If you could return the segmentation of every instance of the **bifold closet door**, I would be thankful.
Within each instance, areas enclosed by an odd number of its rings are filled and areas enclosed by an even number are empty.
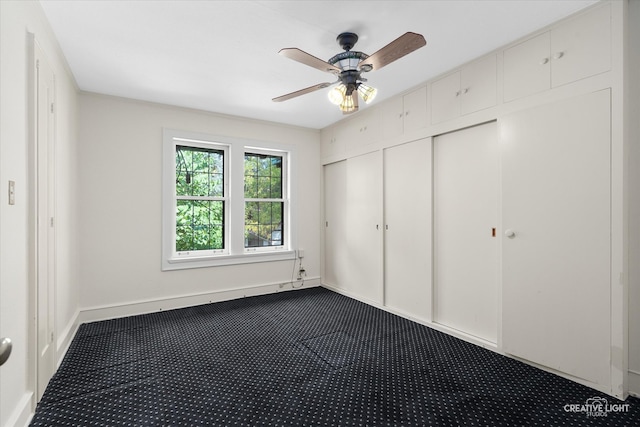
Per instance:
[[[499,250],[498,226],[499,166],[497,124],[493,122],[435,137],[433,150],[434,186],[434,320],[438,323],[494,343],[497,342],[498,318]]]
[[[345,161],[324,165],[324,198],[325,222],[324,273],[323,282],[331,286],[340,287],[346,281],[348,257],[346,243],[347,225],[345,212],[347,196],[346,191],[347,166]]]
[[[503,321],[503,347],[505,352],[604,386],[610,385],[610,326],[611,186],[610,91],[604,90],[556,103],[508,115],[500,120],[502,156],[502,221],[507,235],[502,235]]]
[[[415,318],[427,321],[431,321],[432,293],[432,213],[431,207],[432,193],[432,153],[431,138],[428,138],[384,149],[384,215],[385,219],[384,242],[384,272],[385,306]]]

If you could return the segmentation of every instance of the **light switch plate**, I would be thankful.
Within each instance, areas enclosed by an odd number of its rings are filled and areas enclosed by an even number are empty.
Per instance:
[[[15,181],[11,181],[10,179],[9,184],[9,205],[15,205]]]

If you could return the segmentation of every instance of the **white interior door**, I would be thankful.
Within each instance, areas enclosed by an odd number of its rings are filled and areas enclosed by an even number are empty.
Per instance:
[[[407,315],[427,321],[431,321],[432,293],[432,175],[431,171],[432,155],[431,139],[429,138],[392,147],[384,150],[384,274],[385,306]]]
[[[497,237],[499,182],[499,156],[496,122],[482,125],[435,137],[433,154],[434,174],[434,305],[435,322],[494,343],[497,342],[498,314],[499,254],[499,241]]]
[[[38,46],[36,45],[35,54],[36,62],[36,177],[36,233],[37,239],[36,260],[36,286],[37,306],[36,310],[37,356],[37,399],[41,398],[48,382],[55,370],[55,232],[54,224],[55,192],[55,175],[54,142],[55,128],[54,111],[55,81],[53,71]]]
[[[323,283],[337,287],[345,283],[348,267],[345,240],[347,235],[346,216],[344,212],[346,208],[346,161],[341,161],[324,166],[324,208],[325,212],[324,271]]]
[[[347,291],[353,295],[379,304],[383,304],[382,273],[382,170],[382,155],[380,151],[371,153],[347,159],[346,200],[346,210],[342,210],[347,217],[347,229],[346,240],[341,243],[346,246],[347,277],[344,284]]]
[[[503,347],[506,352],[601,385],[610,384],[610,168],[610,92],[606,90],[512,114],[500,120],[502,156],[502,216],[504,228],[511,232],[511,237],[502,236],[503,244],[502,272],[503,282]]]

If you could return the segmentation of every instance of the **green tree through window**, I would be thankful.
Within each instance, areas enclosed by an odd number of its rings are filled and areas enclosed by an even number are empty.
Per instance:
[[[224,178],[224,151],[187,146],[176,145],[175,167],[176,168],[176,251],[180,252],[200,250],[215,250],[224,249],[225,209]]]

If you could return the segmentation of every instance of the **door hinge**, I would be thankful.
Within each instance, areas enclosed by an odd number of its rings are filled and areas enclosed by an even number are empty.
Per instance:
[[[54,113],[54,103],[51,103],[51,113]]]
[[[50,340],[51,344],[54,340],[54,332],[51,332]]]
[[[50,219],[50,226],[53,227],[54,227],[54,219],[52,216]]]

